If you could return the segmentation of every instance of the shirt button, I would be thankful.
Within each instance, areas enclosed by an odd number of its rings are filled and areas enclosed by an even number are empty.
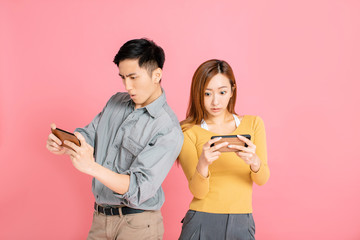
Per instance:
[[[110,165],[110,161],[105,162],[108,164],[106,165]]]
[[[97,196],[96,194],[96,198],[99,198],[98,194]]]

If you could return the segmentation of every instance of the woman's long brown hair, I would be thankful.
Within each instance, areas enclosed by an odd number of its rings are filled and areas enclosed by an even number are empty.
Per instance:
[[[192,79],[191,89],[189,103],[186,115],[186,119],[181,122],[181,126],[183,131],[185,131],[193,126],[193,125],[200,124],[205,115],[204,96],[206,87],[211,79],[217,74],[222,74],[226,76],[229,80],[232,88],[232,96],[227,107],[229,112],[235,114],[236,90],[236,83],[233,71],[229,64],[225,61],[214,59],[205,62],[200,65],[195,72]]]

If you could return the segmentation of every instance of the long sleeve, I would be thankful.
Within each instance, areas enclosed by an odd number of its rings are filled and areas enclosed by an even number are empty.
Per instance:
[[[95,145],[95,141],[97,128],[99,124],[101,118],[104,113],[109,105],[114,99],[117,95],[115,94],[110,98],[101,112],[96,115],[90,123],[86,126],[82,128],[79,128],[75,129],[75,132],[77,132],[81,133],[84,137],[87,143],[91,145],[93,148]],[[123,98],[124,96],[125,95],[120,96]]]
[[[251,171],[251,177],[254,182],[258,185],[262,185],[266,183],[269,179],[270,173],[267,161],[267,152],[266,137],[265,128],[263,120],[259,117],[256,117],[253,128],[254,128],[254,143],[256,146],[256,153],[260,159],[261,163],[259,171],[255,173]]]
[[[97,114],[93,120],[86,126],[83,128],[79,128],[75,129],[75,132],[77,132],[81,133],[84,137],[87,143],[94,147],[95,143],[95,135],[98,124],[101,117],[102,112],[98,114]]]
[[[195,198],[201,199],[205,198],[209,190],[209,183],[210,175],[206,178],[201,175],[196,169],[199,157],[195,145],[195,136],[190,136],[188,130],[184,134],[184,141],[183,146],[181,152],[179,156],[179,160],[183,170],[189,183],[189,188],[191,192]]]
[[[164,180],[180,152],[183,142],[183,135],[180,128],[173,128],[166,134],[158,137],[154,143],[147,146],[140,152],[128,170],[124,174],[130,174],[130,183],[128,192],[122,195],[116,193],[115,196],[122,198],[126,201],[128,206],[136,208],[140,205],[154,196]],[[137,151],[133,144],[131,150],[133,151]]]

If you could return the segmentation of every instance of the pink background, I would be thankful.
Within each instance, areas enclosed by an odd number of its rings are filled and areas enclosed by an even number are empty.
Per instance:
[[[267,128],[269,163],[272,177],[264,187],[254,187],[254,215],[256,223],[256,236],[258,240],[307,239],[360,239],[359,217],[360,213],[360,156],[359,152],[360,120],[359,105],[360,55],[360,2],[355,0],[243,1],[234,0],[160,1],[40,1],[0,0],[0,15],[0,154],[0,239],[85,239],[91,224],[93,200],[91,189],[91,178],[75,170],[68,159],[51,155],[45,148],[50,123],[55,122],[62,128],[72,131],[77,127],[86,125],[102,108],[111,95],[124,89],[112,59],[122,44],[131,38],[149,37],[165,49],[166,55],[163,82],[169,104],[181,120],[185,117],[192,74],[200,63],[211,58],[226,59],[233,67],[239,87],[237,109],[238,114],[260,115],[264,120]],[[177,239],[181,228],[180,222],[186,211],[191,198],[182,170],[175,164],[163,185],[166,195],[166,202],[162,209],[165,227],[165,240]]]

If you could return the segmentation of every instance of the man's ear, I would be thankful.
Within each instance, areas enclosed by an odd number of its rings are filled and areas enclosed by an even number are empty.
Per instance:
[[[155,83],[159,83],[162,77],[162,69],[160,68],[158,68],[154,70],[152,74],[152,78],[154,82]]]

